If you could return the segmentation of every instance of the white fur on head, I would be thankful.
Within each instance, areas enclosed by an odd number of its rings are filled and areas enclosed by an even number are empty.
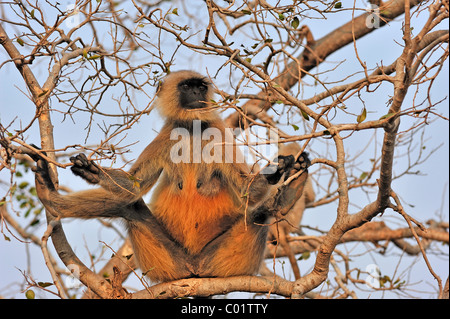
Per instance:
[[[196,109],[192,110],[184,108],[179,105],[179,92],[177,88],[178,84],[183,81],[194,78],[195,79],[201,79],[208,83],[210,83],[209,79],[194,71],[184,70],[171,73],[165,77],[160,85],[157,93],[158,99],[156,105],[161,115],[167,118],[178,120],[180,119],[185,120],[196,120],[211,121],[217,119],[218,116],[214,110],[207,106],[205,109]],[[209,84],[206,98],[206,102],[210,102],[213,96],[212,84]]]

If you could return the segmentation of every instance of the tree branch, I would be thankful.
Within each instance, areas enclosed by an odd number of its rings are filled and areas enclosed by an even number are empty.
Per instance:
[[[50,93],[43,90],[28,65],[23,63],[23,57],[14,45],[0,23],[0,43],[14,62],[17,68],[21,74],[27,86],[32,94],[34,103],[38,110],[38,117],[41,140],[41,147],[45,149],[54,149],[53,127],[50,116],[48,100]],[[66,266],[72,265],[69,268],[73,271],[74,267],[80,270],[80,280],[88,287],[104,298],[109,298],[110,285],[100,276],[95,274],[82,263],[74,253],[67,240],[60,221],[56,221],[54,216],[58,216],[57,212],[49,213],[52,209],[51,207],[46,207],[47,224],[52,223],[52,241],[59,256]],[[57,172],[54,165],[50,165],[51,178],[55,185],[58,185]],[[51,75],[45,83],[55,83],[55,75]],[[52,152],[46,155],[55,162],[55,154]]]
[[[302,76],[306,75],[305,71],[309,71],[324,61],[328,56],[347,45],[353,42],[353,36],[357,40],[370,33],[376,30],[376,28],[370,28],[365,24],[369,13],[364,13],[315,42],[313,46],[304,50],[296,59],[288,64],[285,69],[275,80],[280,87],[287,91],[297,83]],[[404,8],[405,0],[392,0],[383,4],[383,18],[380,22],[380,27],[397,17],[404,14]],[[252,110],[262,110],[267,111],[273,104],[267,101],[251,100],[242,105],[242,110],[250,117],[255,118],[258,113]],[[232,113],[225,121],[228,127],[239,127],[242,120],[239,113]],[[419,4],[422,0],[411,0],[411,7]],[[267,92],[260,92],[259,95],[265,96]],[[299,70],[304,70],[301,74]]]

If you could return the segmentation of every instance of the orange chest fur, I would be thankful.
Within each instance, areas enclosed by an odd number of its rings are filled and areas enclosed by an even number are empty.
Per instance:
[[[160,188],[153,200],[152,207],[153,213],[162,221],[172,237],[180,243],[192,253],[199,253],[205,245],[220,234],[224,228],[224,220],[233,218],[237,210],[228,191],[224,188],[213,195],[205,196],[198,191],[198,180],[196,170],[185,170],[184,175],[182,189],[178,188],[174,185],[167,183]]]

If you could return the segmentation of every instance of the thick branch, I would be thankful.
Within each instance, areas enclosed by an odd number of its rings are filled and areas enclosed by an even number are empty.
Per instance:
[[[280,278],[270,277],[242,276],[219,278],[199,278],[185,279],[154,285],[147,290],[143,290],[133,294],[132,299],[142,299],[155,298],[164,299],[186,297],[190,296],[205,297],[215,295],[224,294],[236,291],[242,291],[258,293],[266,293],[287,296],[291,294],[293,283]]]
[[[22,76],[33,97],[33,100],[38,110],[38,117],[41,140],[41,147],[45,149],[54,149],[53,127],[50,116],[48,100],[50,93],[42,89],[28,65],[23,63],[23,57],[14,45],[0,23],[0,43],[14,62]],[[93,290],[104,298],[108,297],[109,285],[101,276],[97,275],[87,268],[78,258],[73,251],[68,242],[60,222],[56,222],[54,216],[58,216],[56,211],[53,216],[49,211],[51,207],[46,207],[47,224],[53,222],[52,241],[59,256],[65,265],[70,266],[71,272],[75,269],[79,270],[80,279],[85,285]],[[51,165],[52,179],[55,185],[57,185],[57,175],[56,168]],[[55,83],[56,75],[51,75],[45,83]],[[55,154],[50,152],[47,156],[55,161]]]

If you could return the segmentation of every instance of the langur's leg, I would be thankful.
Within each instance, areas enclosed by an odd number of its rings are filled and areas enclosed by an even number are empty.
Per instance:
[[[262,261],[266,244],[268,229],[268,225],[265,225],[269,217],[287,213],[289,210],[301,196],[308,176],[307,168],[310,162],[306,154],[304,152],[297,161],[290,160],[290,162],[284,161],[286,165],[280,166],[284,173],[280,177],[285,176],[284,180],[295,174],[299,171],[304,171],[288,184],[275,187],[271,192],[271,196],[253,210],[246,212],[247,216],[237,220],[231,228],[208,244],[203,250],[198,258],[199,272],[201,276],[229,276],[253,274],[258,271]]]
[[[201,253],[198,260],[199,274],[202,277],[222,277],[242,275],[251,275],[257,273],[263,258],[265,248],[268,229],[266,225],[246,224],[243,218],[235,223],[228,231],[217,238],[207,245]]]
[[[155,281],[167,281],[196,276],[192,259],[178,243],[172,239],[165,229],[153,215],[145,203],[142,200],[131,206],[126,209],[131,211],[125,215],[134,217],[127,219],[127,225],[129,237],[132,243],[136,258],[140,268],[146,276]]]

